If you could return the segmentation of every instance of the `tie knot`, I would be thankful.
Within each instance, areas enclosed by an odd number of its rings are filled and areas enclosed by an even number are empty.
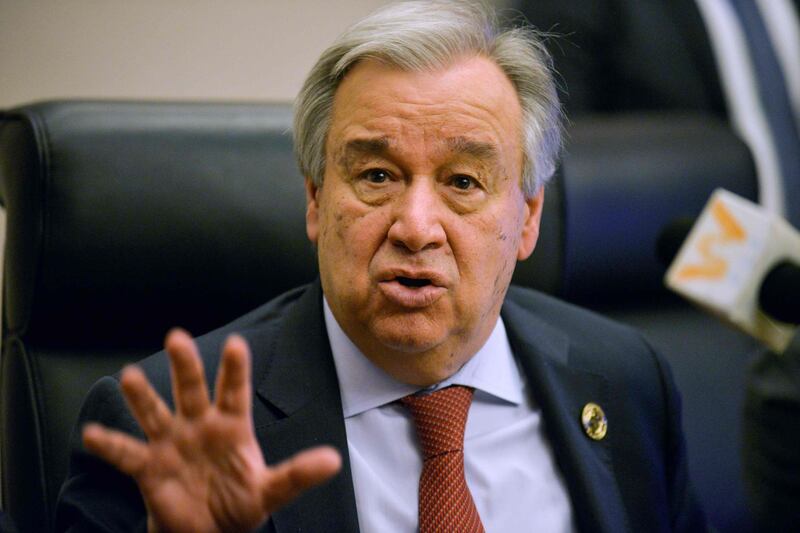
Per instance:
[[[464,433],[467,417],[474,389],[462,386],[452,386],[426,395],[412,395],[404,397],[400,400],[410,412],[414,420],[423,455],[425,461],[433,457],[449,452],[461,451],[463,449]]]

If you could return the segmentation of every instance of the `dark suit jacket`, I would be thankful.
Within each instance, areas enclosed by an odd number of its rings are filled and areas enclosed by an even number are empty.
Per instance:
[[[636,332],[528,289],[510,288],[502,313],[515,356],[519,359],[542,412],[548,437],[570,493],[577,526],[582,530],[595,532],[704,530],[703,517],[690,490],[680,423],[680,403],[667,367]],[[264,531],[359,531],[338,383],[324,324],[319,283],[293,290],[223,328],[198,339],[208,375],[216,373],[219,349],[229,332],[238,331],[248,340],[253,353],[254,406],[253,414],[256,433],[268,464],[277,462],[304,448],[328,442],[343,452],[343,471],[325,486],[313,489],[274,515]],[[68,477],[60,496],[57,512],[57,529],[128,531],[144,527],[145,511],[134,483],[82,450],[76,431]],[[126,409],[116,377],[100,380],[88,395],[78,425],[93,419],[141,436],[140,430]],[[591,401],[602,406],[608,419],[608,436],[597,442],[586,437],[579,419],[584,405]],[[161,395],[170,398],[168,364],[163,353],[145,359],[141,365]]]

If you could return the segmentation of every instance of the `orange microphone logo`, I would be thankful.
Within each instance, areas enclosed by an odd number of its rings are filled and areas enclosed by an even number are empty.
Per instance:
[[[696,248],[703,261],[698,264],[689,264],[682,267],[676,274],[678,280],[685,281],[696,279],[707,279],[716,280],[724,278],[728,271],[729,265],[725,259],[715,253],[715,247],[728,245],[733,243],[742,242],[747,239],[747,233],[720,199],[716,199],[711,207],[711,215],[720,228],[720,232],[702,234],[698,239]]]

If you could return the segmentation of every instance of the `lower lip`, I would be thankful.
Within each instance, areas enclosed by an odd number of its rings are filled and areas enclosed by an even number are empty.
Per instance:
[[[386,281],[378,284],[385,297],[391,302],[399,306],[409,308],[421,308],[426,307],[434,303],[446,292],[446,288],[432,285],[428,285],[421,287],[409,287],[402,284],[397,281]]]

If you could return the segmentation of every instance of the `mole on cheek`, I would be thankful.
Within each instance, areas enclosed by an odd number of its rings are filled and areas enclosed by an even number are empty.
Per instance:
[[[348,224],[344,223],[339,223],[335,225],[336,229],[336,233],[340,240],[344,240],[346,231],[348,227]]]

